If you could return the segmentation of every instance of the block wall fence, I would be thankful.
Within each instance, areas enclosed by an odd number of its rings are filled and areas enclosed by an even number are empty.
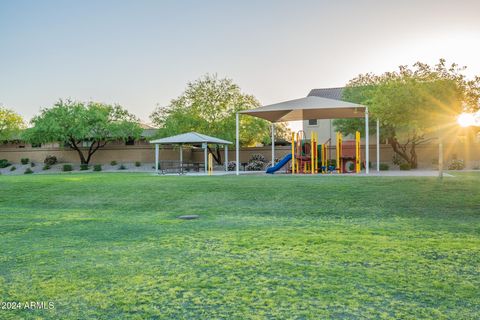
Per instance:
[[[131,163],[138,161],[145,163],[154,163],[154,146],[145,143],[128,146],[121,144],[111,144],[97,151],[92,158],[91,164],[106,164],[114,160],[120,163]],[[79,163],[77,151],[58,147],[51,147],[33,148],[27,144],[23,149],[13,145],[0,145],[0,159],[6,159],[13,163],[20,163],[20,158],[28,158],[35,163],[42,163],[47,155],[54,155],[61,163]],[[469,146],[461,144],[448,144],[444,146],[446,164],[455,159],[464,160],[467,168],[480,168],[480,144],[470,144]],[[419,168],[428,169],[434,169],[438,160],[438,145],[434,144],[417,146],[417,151],[419,163]],[[271,155],[271,146],[257,147],[240,148],[240,162],[247,162],[253,154],[261,154],[270,161]],[[202,149],[184,147],[183,158],[185,162],[196,162],[203,163],[204,154]],[[179,147],[160,147],[160,160],[179,160]],[[392,158],[394,154],[392,148],[388,145],[381,145],[381,163],[387,163],[393,168]],[[280,159],[291,151],[290,146],[276,146],[275,158]],[[372,165],[376,165],[376,147],[373,143],[370,147],[370,157]],[[228,155],[229,161],[235,161],[235,149],[231,144]],[[335,158],[335,146],[329,149],[331,158]],[[364,159],[364,146],[362,146],[362,156]],[[222,160],[224,153],[221,149]]]

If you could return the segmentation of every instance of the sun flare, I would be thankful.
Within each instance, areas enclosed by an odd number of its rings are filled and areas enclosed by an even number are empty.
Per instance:
[[[472,113],[462,113],[457,117],[457,121],[460,126],[463,127],[467,127],[475,125],[475,115]]]

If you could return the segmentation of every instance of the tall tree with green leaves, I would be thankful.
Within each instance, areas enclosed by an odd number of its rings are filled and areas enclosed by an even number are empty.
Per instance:
[[[414,168],[418,166],[417,146],[437,138],[456,128],[456,118],[461,112],[478,108],[480,97],[480,77],[468,80],[463,72],[465,68],[454,64],[447,66],[445,60],[441,59],[438,64],[431,66],[417,61],[411,68],[407,66],[400,66],[398,71],[388,72],[381,75],[367,74],[360,75],[349,82],[344,92],[343,98],[347,101],[363,104],[369,107],[371,123],[370,128],[374,128],[373,124],[376,119],[380,120],[382,137],[386,139],[391,146],[397,158]],[[343,119],[333,122],[337,129],[346,133],[352,133],[357,130],[364,132],[364,119]]]
[[[235,138],[235,114],[239,111],[257,108],[261,105],[254,96],[242,92],[237,84],[226,78],[220,79],[215,75],[208,74],[190,83],[180,97],[172,100],[168,106],[158,106],[149,118],[159,127],[159,138],[193,131],[221,138],[233,142]],[[241,145],[251,145],[257,142],[269,142],[270,126],[267,121],[249,116],[242,116],[240,124],[241,139]],[[220,147],[216,146],[215,151],[209,149],[218,165],[222,163]],[[277,138],[287,131],[286,125],[277,125]]]
[[[82,164],[88,164],[94,153],[105,146],[109,141],[134,139],[139,137],[142,131],[135,116],[131,114],[125,109],[118,105],[111,105],[94,102],[87,103],[69,100],[60,100],[51,108],[43,109],[39,115],[33,118],[31,122],[32,128],[27,129],[24,134],[25,140],[35,143],[40,143],[59,142],[64,144],[77,151]]]
[[[13,138],[19,134],[20,130],[24,128],[24,123],[23,118],[12,110],[0,106],[0,141],[6,141]]]

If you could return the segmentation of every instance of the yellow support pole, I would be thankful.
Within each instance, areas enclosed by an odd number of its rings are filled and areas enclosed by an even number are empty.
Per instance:
[[[212,175],[213,171],[213,157],[211,153],[209,153],[208,158],[208,175]]]
[[[295,139],[295,133],[292,132],[291,150],[292,157],[291,164],[291,170],[292,176],[295,172]]]
[[[358,131],[356,131],[356,141],[355,139],[356,147],[356,155],[355,159],[356,163],[356,173],[360,173],[361,169],[361,165],[360,150],[360,132]]]
[[[304,130],[303,132],[302,130],[297,132],[297,142],[296,140],[297,148],[297,153],[299,153],[299,161],[297,161],[297,173],[299,173],[300,175],[302,168],[301,168],[303,165],[303,170],[305,170],[305,167],[303,159],[302,150],[302,142],[304,138]]]
[[[312,174],[314,173],[315,169],[315,148],[315,144],[314,135],[315,135],[312,130],[310,133],[310,170]]]
[[[312,163],[312,167],[311,170],[313,175],[315,172],[315,133],[313,133],[313,138],[311,142],[311,151]]]

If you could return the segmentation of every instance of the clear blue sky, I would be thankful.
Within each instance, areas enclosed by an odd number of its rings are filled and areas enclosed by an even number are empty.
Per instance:
[[[182,93],[186,83],[206,73],[214,73],[232,78],[247,92],[253,94],[264,104],[305,96],[311,88],[340,86],[359,73],[385,71],[420,60],[432,63],[443,57],[469,67],[468,75],[480,74],[480,1],[429,0],[407,1],[300,1],[262,0],[177,1],[107,0],[47,1],[0,0],[0,104],[15,110],[28,119],[42,107],[51,106],[59,97],[121,104],[146,121],[157,103],[164,105]]]

